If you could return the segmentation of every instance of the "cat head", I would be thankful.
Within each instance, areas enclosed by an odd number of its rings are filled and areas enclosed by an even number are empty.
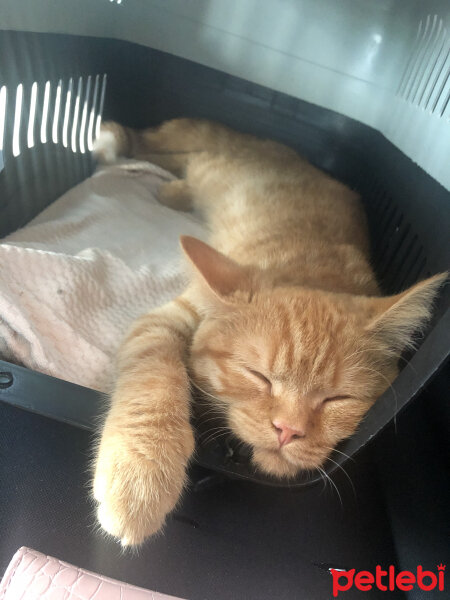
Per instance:
[[[197,386],[213,397],[235,435],[251,446],[255,465],[268,474],[280,477],[292,477],[300,470],[320,467],[339,441],[352,435],[368,410],[396,377],[398,359],[402,351],[411,344],[414,332],[423,327],[430,315],[432,302],[447,274],[436,276],[417,284],[403,293],[390,297],[364,297],[297,287],[274,287],[264,272],[244,267],[196,239],[183,236],[181,245],[194,267],[194,286],[197,306],[202,314],[202,320],[193,340],[190,356],[191,375]]]

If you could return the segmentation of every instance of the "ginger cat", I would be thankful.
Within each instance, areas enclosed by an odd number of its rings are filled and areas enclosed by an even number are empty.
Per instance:
[[[356,193],[318,170],[285,146],[238,133],[215,123],[179,118],[139,133],[113,123],[105,124],[95,149],[100,160],[111,162],[118,156],[137,157],[165,167],[181,178],[162,187],[160,201],[174,208],[200,208],[209,224],[211,246],[193,238],[183,237],[180,243],[192,267],[191,284],[180,297],[135,321],[118,355],[118,377],[96,456],[94,490],[101,526],[128,546],[137,544],[160,529],[178,501],[186,480],[186,467],[194,451],[194,438],[190,423],[190,380],[208,393],[225,417],[234,434],[252,447],[254,464],[265,472],[280,477],[293,477],[299,470],[320,468],[339,441],[352,435],[366,412],[396,377],[398,358],[417,330],[423,327],[430,315],[432,302],[446,274],[434,276],[393,297],[380,297],[368,252],[369,245],[364,213]]]

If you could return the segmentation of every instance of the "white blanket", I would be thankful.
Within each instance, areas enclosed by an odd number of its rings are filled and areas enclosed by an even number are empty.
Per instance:
[[[0,244],[0,357],[50,375],[102,391],[108,391],[114,375],[114,356],[121,340],[134,318],[177,296],[185,287],[186,277],[177,238],[184,233],[205,239],[205,228],[194,216],[164,207],[157,202],[158,188],[163,182],[172,179],[172,175],[154,165],[128,161],[122,164],[103,168],[48,207],[26,226],[3,239]]]

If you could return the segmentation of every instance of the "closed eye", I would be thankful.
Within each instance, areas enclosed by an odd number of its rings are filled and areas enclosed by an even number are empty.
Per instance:
[[[323,402],[330,402],[342,400],[351,399],[352,397],[348,395],[336,395],[336,396],[325,398]]]
[[[259,379],[263,382],[270,387],[272,385],[270,380],[265,376],[261,373],[257,371],[247,367],[247,371],[251,374]]]

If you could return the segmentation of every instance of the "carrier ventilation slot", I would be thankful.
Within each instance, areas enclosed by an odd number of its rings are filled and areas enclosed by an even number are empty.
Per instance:
[[[3,150],[4,136],[6,116],[7,90],[5,85],[0,88],[0,152],[4,151]]]
[[[20,133],[22,112],[23,92],[23,84],[18,84],[16,92],[16,96],[14,118],[13,134],[12,145],[12,151],[14,157],[20,155]]]
[[[51,142],[56,145],[60,144],[76,153],[85,153],[92,150],[95,139],[99,134],[105,95],[107,76],[106,75],[84,76],[67,80],[60,79],[53,82],[49,80],[44,83],[33,82],[29,87],[21,83],[12,92],[5,86],[0,87],[0,152],[17,157],[27,148],[34,148],[37,143],[44,144]]]
[[[425,19],[420,21],[415,41],[408,61],[403,72],[397,91],[397,96],[412,104],[440,117],[446,117],[450,121],[450,35],[442,19],[436,15],[428,15]]]
[[[41,120],[40,135],[40,139],[42,144],[47,143],[47,126],[49,107],[51,89],[51,85],[50,81],[47,81],[44,88],[43,111]]]
[[[55,104],[53,117],[52,132],[52,142],[57,145],[58,141],[58,133],[61,105],[62,84],[62,80],[60,80],[57,87],[56,92]]]
[[[37,82],[34,82],[31,89],[31,95],[29,116],[28,120],[27,143],[28,148],[33,148],[35,143],[34,134],[34,128],[36,112],[37,96],[38,90],[38,86]]]

